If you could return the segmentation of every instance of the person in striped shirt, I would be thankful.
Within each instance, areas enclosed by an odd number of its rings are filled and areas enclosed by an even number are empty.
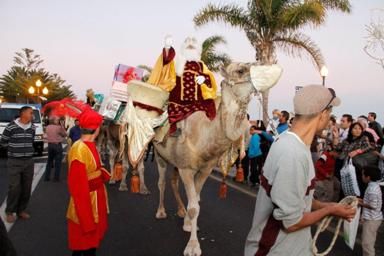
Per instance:
[[[0,145],[8,146],[8,159],[7,163],[8,171],[8,179],[9,183],[6,212],[6,222],[13,223],[16,219],[14,212],[22,219],[29,219],[30,215],[25,211],[27,207],[30,198],[32,183],[34,172],[34,162],[33,158],[34,150],[33,145],[36,127],[32,124],[33,112],[32,108],[28,106],[23,106],[19,112],[20,116],[16,119],[8,124],[1,137]]]
[[[378,167],[374,166],[368,166],[363,168],[362,177],[364,183],[368,183],[368,186],[366,190],[364,195],[364,199],[359,199],[359,203],[363,208],[362,220],[363,222],[362,240],[363,256],[375,256],[375,243],[378,230],[381,224],[383,219],[383,215],[381,210],[382,206],[382,193],[380,187],[378,183],[381,177],[381,173]]]

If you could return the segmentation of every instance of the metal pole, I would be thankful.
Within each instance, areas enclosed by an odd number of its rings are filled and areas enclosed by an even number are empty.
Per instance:
[[[322,85],[325,86],[325,76],[322,76]]]
[[[37,87],[36,101],[36,104],[39,104],[39,87]]]

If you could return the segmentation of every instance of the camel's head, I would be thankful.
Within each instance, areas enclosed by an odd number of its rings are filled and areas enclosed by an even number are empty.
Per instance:
[[[222,92],[222,106],[224,106],[224,111],[221,112],[223,117],[229,125],[225,126],[224,130],[227,137],[233,141],[236,141],[244,132],[241,128],[246,118],[249,103],[253,94],[271,87],[277,82],[281,74],[282,69],[276,65],[264,66],[247,63],[231,63],[226,67],[221,69],[221,73],[224,78],[221,84]]]
[[[242,124],[246,117],[248,106],[252,96],[256,91],[256,90],[252,83],[250,73],[251,63],[231,63],[226,67],[221,69],[221,73],[224,78],[221,84],[222,91],[221,106],[222,107],[221,116],[229,125],[224,125],[224,130],[226,137],[235,142],[245,132],[241,128]]]
[[[224,78],[224,83],[222,83],[222,87],[223,91],[229,88],[237,99],[250,99],[250,96],[256,92],[256,90],[251,81],[250,70],[252,63],[239,63],[235,62],[230,64],[226,67],[221,67],[221,74]]]

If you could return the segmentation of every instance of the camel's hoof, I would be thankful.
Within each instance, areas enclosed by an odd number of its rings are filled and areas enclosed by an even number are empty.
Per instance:
[[[109,183],[111,185],[116,184],[116,181],[114,180],[110,180]]]
[[[158,210],[156,214],[156,219],[166,219],[167,217],[167,215],[164,209],[162,210]]]
[[[181,208],[179,209],[178,209],[177,213],[178,217],[183,218],[185,218],[186,214],[186,212],[185,208]]]
[[[190,240],[187,245],[184,251],[184,256],[200,256],[202,253],[199,242],[196,240]]]
[[[119,189],[119,191],[128,191],[128,188],[126,184],[120,184]]]
[[[140,187],[140,192],[139,193],[143,195],[148,195],[152,193],[145,187],[143,188],[144,187]]]

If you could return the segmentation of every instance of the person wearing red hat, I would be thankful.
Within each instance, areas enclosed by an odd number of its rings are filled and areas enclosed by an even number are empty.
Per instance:
[[[108,171],[103,168],[95,143],[95,139],[98,135],[103,119],[98,113],[88,108],[78,116],[79,124],[82,131],[81,139],[75,142],[72,146],[68,154],[68,164],[69,168],[68,175],[68,185],[70,197],[67,213],[69,247],[73,252],[72,256],[89,255],[96,255],[96,250],[99,246],[107,229],[107,217],[109,210],[107,192],[104,183],[110,179],[110,175]]]

